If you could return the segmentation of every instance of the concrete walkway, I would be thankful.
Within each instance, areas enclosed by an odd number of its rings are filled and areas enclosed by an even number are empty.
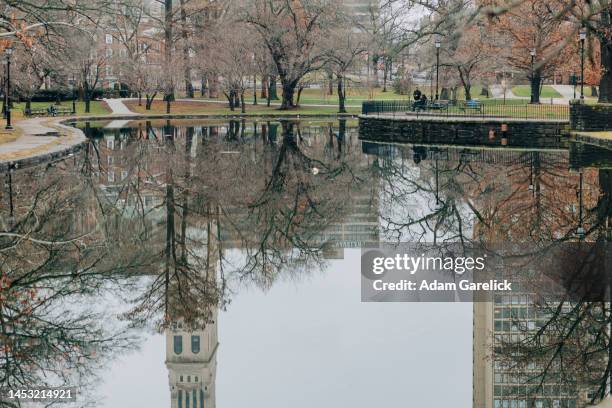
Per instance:
[[[132,111],[124,104],[122,99],[103,99],[103,101],[105,101],[112,111],[112,114],[119,115],[138,115],[138,114]]]
[[[504,99],[504,91],[503,87],[499,84],[495,84],[490,86],[491,93],[491,97],[494,98]],[[516,96],[512,91],[511,88],[507,88],[505,92],[505,95],[506,99],[520,99],[522,98]]]
[[[123,99],[103,99],[107,104],[112,111],[112,115],[133,116],[139,114],[132,111],[123,103]],[[128,120],[114,120],[105,126],[105,128],[112,129],[120,129],[126,126],[129,122]],[[129,100],[128,98],[124,100]]]
[[[553,88],[565,98],[569,100],[575,99],[574,98],[574,92],[577,92],[576,93],[576,98],[580,98],[580,88],[576,86],[576,90],[574,91],[574,86],[570,85],[551,85]]]
[[[4,169],[8,167],[20,167],[57,157],[59,157],[76,149],[87,140],[82,131],[78,129],[60,124],[63,119],[55,118],[34,118],[17,122],[15,126],[20,135],[15,141],[6,143],[0,144],[0,169]]]

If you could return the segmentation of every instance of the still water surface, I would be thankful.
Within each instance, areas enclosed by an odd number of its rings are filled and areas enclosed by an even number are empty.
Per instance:
[[[319,406],[454,407],[570,407],[582,406],[607,390],[607,334],[608,318],[591,320],[568,313],[558,320],[579,322],[580,330],[565,334],[557,320],[547,315],[555,334],[569,344],[588,331],[594,340],[580,345],[589,355],[580,355],[574,346],[562,350],[564,362],[533,333],[541,323],[522,299],[490,305],[492,315],[484,320],[472,303],[361,303],[359,248],[375,242],[513,242],[537,246],[576,240],[595,242],[610,238],[611,153],[594,147],[563,142],[544,148],[495,146],[391,145],[368,142],[353,122],[323,119],[306,121],[132,122],[128,128],[106,123],[79,124],[91,139],[87,147],[70,159],[7,173],[0,206],[2,221],[3,325],[2,383],[11,386],[59,384],[83,387],[78,406],[90,401],[106,407],[140,406],[159,407]],[[508,308],[534,324],[520,330]],[[504,352],[517,332],[523,347]],[[487,347],[480,343],[480,335],[490,339]],[[541,361],[527,365],[536,353]]]

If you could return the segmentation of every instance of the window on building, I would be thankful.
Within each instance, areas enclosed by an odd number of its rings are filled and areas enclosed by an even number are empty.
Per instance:
[[[198,408],[204,408],[204,399],[205,395],[203,390],[200,390],[200,407]]]
[[[192,353],[196,354],[200,352],[200,336],[198,335],[192,335],[191,338],[191,349]]]
[[[113,182],[115,181],[115,177],[114,172],[110,171],[109,173],[108,171],[108,182],[112,183]]]
[[[183,336],[178,335],[173,337],[173,349],[175,354],[181,354],[183,350],[182,337]]]
[[[182,399],[183,395],[182,390],[178,390],[178,408],[182,408],[183,404],[182,403]]]
[[[113,49],[109,48],[106,48],[106,56],[107,58],[111,58],[113,55]]]
[[[106,34],[105,39],[106,44],[111,44],[113,43],[113,39],[112,35],[108,34]]]

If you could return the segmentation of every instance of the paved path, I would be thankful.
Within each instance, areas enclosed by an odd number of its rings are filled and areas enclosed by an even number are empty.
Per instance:
[[[490,86],[491,92],[493,98],[498,98],[503,99],[504,97],[504,91],[503,87],[499,84],[495,84]],[[516,96],[509,87],[507,90],[506,88],[506,99],[520,99],[522,98]]]
[[[553,88],[565,98],[569,100],[574,99],[574,87],[571,85],[552,85]],[[579,97],[579,93],[580,91],[578,87],[576,90],[576,96]]]
[[[112,111],[112,114],[121,115],[138,115],[138,114],[132,111],[123,103],[123,99],[102,99],[105,101]],[[130,99],[125,99],[128,100]]]
[[[15,126],[21,134],[15,141],[6,143],[0,144],[0,169],[5,168],[10,164],[24,165],[28,162],[33,163],[60,155],[69,152],[87,140],[83,133],[78,129],[60,124],[63,119],[55,118],[34,118],[17,122]]]

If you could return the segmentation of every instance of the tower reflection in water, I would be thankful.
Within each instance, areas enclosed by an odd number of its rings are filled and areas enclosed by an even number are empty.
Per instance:
[[[190,331],[184,330],[178,322],[171,328],[166,329],[166,366],[168,370],[168,374],[171,397],[171,408],[212,408],[216,407],[215,396],[215,383],[217,363],[216,359],[218,346],[217,321],[218,314],[216,308],[211,314],[212,320],[200,330]]]

